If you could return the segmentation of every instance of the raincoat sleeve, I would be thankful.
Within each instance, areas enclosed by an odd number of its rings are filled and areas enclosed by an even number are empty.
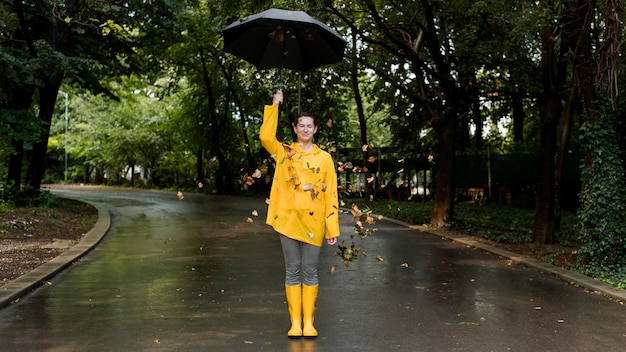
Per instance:
[[[278,122],[278,117],[279,105],[266,105],[264,108],[263,122],[260,130],[260,134],[259,138],[264,148],[271,154],[275,156],[283,149],[282,144],[277,140],[276,135],[277,128]]]
[[[331,157],[329,155],[329,163],[327,167],[326,178],[325,183],[327,187],[327,190],[324,195],[325,199],[326,213],[326,218],[325,222],[326,228],[326,238],[332,238],[340,236],[339,223],[338,191],[337,186],[337,178],[335,169],[335,165]]]

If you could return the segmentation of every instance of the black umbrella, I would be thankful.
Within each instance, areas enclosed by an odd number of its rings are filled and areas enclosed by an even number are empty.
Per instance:
[[[263,12],[243,18],[226,27],[222,32],[224,36],[224,51],[239,57],[251,63],[260,69],[265,68],[287,68],[302,71],[306,71],[318,67],[340,62],[347,43],[338,33],[323,23],[318,21],[302,11],[293,11],[277,9],[270,9]]]

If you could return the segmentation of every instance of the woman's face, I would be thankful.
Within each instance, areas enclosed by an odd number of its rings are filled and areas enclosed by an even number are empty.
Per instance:
[[[317,128],[314,123],[314,119],[310,117],[306,116],[301,116],[303,117],[298,118],[296,125],[294,127],[294,131],[296,134],[298,141],[302,143],[307,143],[312,142],[315,132],[316,134]]]

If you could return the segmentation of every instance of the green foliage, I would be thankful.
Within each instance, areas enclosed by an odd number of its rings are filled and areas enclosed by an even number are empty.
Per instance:
[[[580,236],[584,244],[581,253],[588,270],[600,275],[606,276],[610,273],[624,275],[626,271],[626,207],[624,203],[626,188],[623,163],[615,134],[615,117],[620,115],[619,111],[614,111],[608,99],[601,99],[598,104],[600,118],[595,121],[587,121],[581,127],[581,137],[588,153],[582,163],[582,188],[579,196],[581,204],[578,213],[578,217],[580,224]]]
[[[9,208],[13,206],[26,207],[30,206],[43,207],[48,207],[55,197],[48,191],[36,189],[27,186],[20,188],[5,186],[0,189],[0,209],[5,208]]]
[[[533,241],[531,235],[534,218],[534,210],[508,206],[459,203],[455,207],[455,218],[449,224],[450,229],[482,237],[491,240],[503,243],[528,243]],[[373,213],[387,217],[404,221],[413,224],[429,224],[432,207],[432,202],[403,202],[392,200],[379,200],[373,202],[357,204],[363,210],[372,210]],[[576,229],[577,225],[575,213],[563,213],[560,228],[556,235],[557,240],[562,243],[577,240]]]
[[[65,129],[65,114],[59,114],[52,127],[53,136],[52,141],[58,140],[59,146],[68,151],[73,165],[73,178],[84,180],[86,170],[99,170],[101,174],[107,173],[110,181],[119,183],[128,166],[139,165],[150,171],[156,171],[165,154],[172,152],[172,148],[180,143],[180,136],[176,135],[176,127],[169,125],[169,116],[178,104],[178,99],[175,95],[160,99],[159,85],[151,85],[141,81],[135,75],[131,77],[107,84],[109,90],[115,93],[120,98],[119,102],[102,95],[96,96],[87,92],[81,93],[70,88],[70,99],[69,126],[66,134]],[[184,159],[180,158],[177,162],[184,166]]]

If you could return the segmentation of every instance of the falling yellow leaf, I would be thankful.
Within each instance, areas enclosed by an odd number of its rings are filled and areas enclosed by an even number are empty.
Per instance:
[[[179,200],[183,200],[184,198],[184,194],[180,191],[178,191],[177,194],[177,196]]]
[[[361,146],[363,152],[367,151],[367,150],[369,146],[368,144],[364,144],[363,146],[362,144],[362,148]]]
[[[396,172],[399,174],[404,172],[404,169],[402,168]]]
[[[332,127],[333,124],[332,119],[328,119],[326,123],[326,124],[329,128],[333,128]]]
[[[160,341],[158,338],[154,338],[156,339],[153,339],[153,342],[158,345],[160,345],[161,342]]]
[[[204,186],[202,182],[198,182],[198,186],[199,188],[203,188],[203,186]]]
[[[251,223],[255,222],[254,221],[252,218],[248,217],[246,220],[246,222]]]
[[[266,197],[265,202],[268,206],[270,204],[270,200],[271,199],[267,198]]]
[[[372,183],[375,179],[375,177],[373,176],[368,178],[367,177],[367,182],[370,183]]]
[[[329,148],[329,152],[331,153],[335,153],[337,151],[336,147],[332,146],[334,147]]]
[[[404,161],[404,158],[400,159],[397,161],[400,163],[404,163],[405,159]]]
[[[409,266],[409,264],[407,263],[402,263],[401,266],[402,267],[408,268]]]
[[[257,169],[256,169],[252,175],[253,178],[259,178],[263,175],[262,174],[261,170]]]
[[[374,258],[379,262],[383,262],[385,260],[379,255],[378,255]]]
[[[253,210],[252,213],[253,216],[258,216],[258,211],[257,210]]]
[[[428,162],[431,162],[432,163],[434,159],[434,156],[433,155],[429,155],[428,158]]]
[[[377,159],[376,157],[372,156],[371,155],[368,159],[369,164],[370,163],[374,163]]]
[[[331,276],[334,276],[336,272],[336,269],[337,265],[333,265],[330,270]]]

